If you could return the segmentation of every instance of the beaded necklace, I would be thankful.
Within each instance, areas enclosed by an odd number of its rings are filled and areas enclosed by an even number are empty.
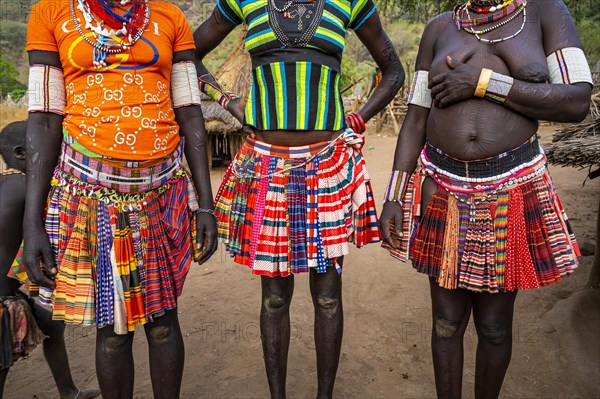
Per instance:
[[[497,11],[491,15],[486,15],[476,18],[471,19],[468,9],[467,3],[457,5],[454,10],[453,18],[459,30],[466,27],[491,23],[502,19],[508,16],[524,4],[526,0],[516,0]],[[465,17],[466,15],[466,19],[462,19]]]
[[[105,20],[99,20],[93,15],[89,5],[85,0],[78,0],[77,8],[75,5],[75,0],[71,0],[70,5],[72,17],[76,29],[83,39],[94,48],[93,57],[93,68],[97,70],[107,66],[106,60],[110,54],[116,54],[128,49],[136,43],[138,39],[142,36],[150,18],[150,9],[148,5],[148,0],[144,0],[137,3],[124,16],[119,16],[122,27],[116,32],[111,25],[111,30],[104,28]],[[82,12],[85,22],[85,28],[90,30],[95,40],[90,39],[87,34],[83,31],[75,12],[76,8]],[[110,21],[113,26],[115,21]],[[143,19],[140,17],[143,13]],[[133,30],[136,31],[134,35]],[[92,23],[95,22],[96,26]]]
[[[523,30],[526,24],[527,18],[526,8],[527,2],[525,2],[515,13],[505,20],[494,26],[478,31],[477,31],[472,28],[462,28],[466,32],[472,34],[480,41],[486,42],[490,44],[493,44],[505,41],[515,37]],[[517,17],[517,16],[523,13],[523,21],[521,27],[513,34],[503,38],[499,39],[487,39],[480,36],[480,35],[488,33],[508,23]]]
[[[114,13],[110,8],[104,1],[100,0],[95,0],[87,3],[87,5],[92,14],[96,15],[104,24],[109,26],[114,29],[119,29],[124,26],[130,21],[132,13],[133,7],[129,8],[126,14],[122,16]]]
[[[474,0],[469,2],[472,3],[478,6],[485,7],[487,6],[488,7],[497,5],[502,3],[506,0]]]
[[[294,2],[293,0],[289,0],[282,8],[278,8],[275,3],[275,1],[273,1],[269,0],[269,5],[276,11],[280,13],[283,13],[287,11],[291,6]]]
[[[484,6],[480,6],[476,5],[471,2],[467,2],[467,8],[473,12],[484,14],[493,13],[502,9],[509,5],[513,2],[513,0],[509,0],[502,3],[492,6],[488,7]]]
[[[315,0],[289,0],[282,8],[278,8],[273,0],[272,6],[274,10],[280,13],[284,13],[286,11],[294,4],[307,4],[315,2]]]
[[[312,38],[320,22],[324,8],[325,0],[318,0],[313,19],[306,29],[299,38],[295,38],[293,42],[285,32],[281,26],[278,19],[279,17],[278,13],[285,13],[293,3],[300,3],[300,7],[306,7],[301,3],[311,3],[315,1],[299,0],[291,0],[281,9],[276,7],[275,0],[269,0],[266,7],[269,15],[268,22],[275,35],[284,47],[292,45],[296,47],[305,47]],[[302,19],[301,16],[298,25],[298,30],[303,30]],[[304,15],[305,11],[300,14]]]

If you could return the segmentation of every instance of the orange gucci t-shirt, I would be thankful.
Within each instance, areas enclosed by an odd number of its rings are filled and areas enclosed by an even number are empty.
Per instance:
[[[161,0],[149,0],[150,20],[144,33],[132,47],[117,54],[110,54],[106,60],[106,66],[96,71],[93,65],[93,46],[85,40],[96,41],[90,29],[86,29],[82,11],[77,8],[79,0],[42,0],[33,6],[28,26],[26,51],[38,50],[58,52],[64,72],[67,104],[64,113],[63,127],[72,138],[84,147],[97,154],[118,159],[143,160],[160,158],[170,154],[179,143],[179,133],[170,96],[170,81],[173,53],[180,51],[194,49],[194,43],[190,27],[183,13],[174,5]],[[77,28],[72,15],[72,6],[80,26],[81,33]]]

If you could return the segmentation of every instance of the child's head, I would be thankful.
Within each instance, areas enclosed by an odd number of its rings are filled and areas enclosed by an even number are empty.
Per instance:
[[[8,124],[0,133],[0,154],[9,168],[13,168],[24,172],[26,168],[26,131],[27,121],[18,121]]]

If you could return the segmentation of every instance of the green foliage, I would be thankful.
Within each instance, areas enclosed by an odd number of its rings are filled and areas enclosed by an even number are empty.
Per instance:
[[[576,26],[585,52],[589,63],[593,66],[600,61],[600,36],[598,33],[600,22],[587,18],[577,21]]]
[[[0,25],[0,50],[5,54],[22,52],[25,48],[26,40],[27,27],[25,23],[11,21],[3,21]]]
[[[238,42],[242,33],[242,27],[238,27],[226,37],[224,41],[216,48],[204,58],[203,63],[211,73],[215,73],[228,56],[231,54],[235,46]]]
[[[342,70],[341,87],[345,88],[353,82],[362,78],[360,84],[365,92],[370,88],[371,82],[371,76],[375,69],[376,64],[365,47],[353,32],[349,32],[346,41],[346,46],[342,61]],[[393,21],[383,18],[383,24],[398,53],[405,68],[409,65],[413,65],[417,54],[420,38],[424,27],[423,23],[400,20]]]
[[[27,77],[27,55],[25,51],[27,25],[24,23],[12,21],[4,21],[0,23],[0,51],[4,54],[6,59],[12,63],[16,69],[17,73],[15,77],[18,80],[25,81]]]
[[[27,90],[27,89],[23,87],[24,88],[19,88],[15,89],[8,93],[15,102],[17,102],[26,94]]]
[[[566,0],[565,2],[569,8],[575,22],[576,26],[578,32],[589,63],[593,66],[600,61],[600,35],[597,33],[600,28],[600,0]]]
[[[419,22],[426,22],[432,17],[445,11],[451,10],[458,1],[440,0],[422,0],[418,1],[410,0],[376,0],[378,6],[382,11],[383,14],[396,19],[401,18]]]
[[[25,85],[17,80],[17,73],[15,68],[13,64],[9,61],[4,58],[2,52],[0,52],[0,95],[3,97],[12,92],[19,89],[24,89],[27,87]]]

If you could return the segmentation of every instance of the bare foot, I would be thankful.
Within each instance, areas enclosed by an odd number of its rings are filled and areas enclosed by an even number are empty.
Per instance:
[[[88,388],[86,389],[81,389],[75,397],[74,399],[92,399],[98,397],[101,393],[100,389],[96,388]]]

